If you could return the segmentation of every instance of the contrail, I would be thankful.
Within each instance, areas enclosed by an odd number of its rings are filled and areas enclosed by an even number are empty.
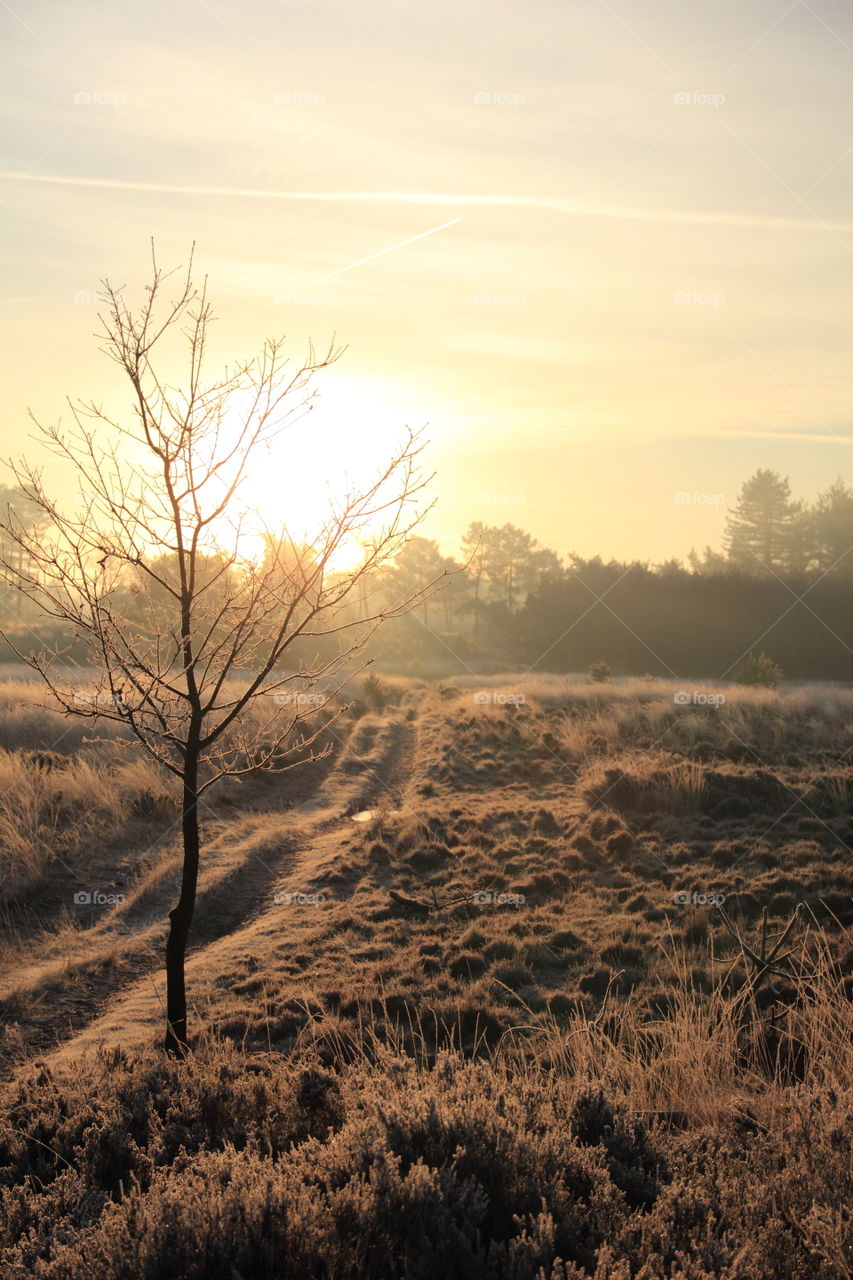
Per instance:
[[[747,429],[742,431],[699,432],[692,434],[691,438],[715,441],[721,438],[738,439],[766,439],[770,441],[785,440],[807,443],[836,443],[846,445],[853,445],[853,437],[847,432],[808,432],[784,429],[769,429],[765,431]]]
[[[40,174],[0,169],[0,180],[174,195],[339,203],[362,202],[514,207],[541,210],[581,217],[593,217],[669,224],[706,225],[751,228],[779,228],[795,230],[853,232],[853,222],[841,220],[690,210],[644,209],[605,204],[597,205],[560,197],[515,195],[488,195],[442,192],[280,191],[265,189],[173,185],[112,179]]]
[[[462,221],[461,216],[443,223],[372,253],[311,282],[302,288],[311,288],[324,283],[345,272],[381,257],[425,237],[433,234]]]

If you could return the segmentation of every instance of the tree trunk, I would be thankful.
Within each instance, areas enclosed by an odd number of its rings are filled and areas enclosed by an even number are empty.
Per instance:
[[[199,865],[200,843],[197,788],[198,776],[198,754],[188,752],[184,768],[182,809],[183,861],[180,896],[177,904],[169,914],[170,928],[166,949],[167,1001],[167,1028],[164,1046],[166,1051],[176,1056],[185,1056],[188,1051],[185,979],[185,953],[194,911]]]

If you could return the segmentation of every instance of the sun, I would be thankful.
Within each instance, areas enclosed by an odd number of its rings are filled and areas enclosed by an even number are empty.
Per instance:
[[[286,534],[293,542],[315,546],[328,519],[349,492],[362,492],[380,476],[404,438],[407,423],[401,416],[391,387],[365,379],[329,377],[302,414],[298,414],[267,444],[254,450],[228,515],[216,532],[218,540],[233,543],[235,522],[240,521],[238,552],[244,559],[259,561],[263,556],[266,535]],[[363,527],[337,550],[329,567],[340,572],[355,567],[363,557],[362,544],[382,525],[381,517]],[[232,433],[238,433],[244,420],[244,406],[237,400],[232,409]]]

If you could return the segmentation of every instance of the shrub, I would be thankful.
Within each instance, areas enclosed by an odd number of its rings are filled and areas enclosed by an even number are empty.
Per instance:
[[[733,676],[735,682],[742,685],[775,689],[783,678],[784,674],[780,666],[762,651],[757,657],[751,652],[736,666]]]
[[[0,1273],[12,1280],[131,1280],[136,1277],[263,1277],[270,1280],[429,1280],[438,1275],[481,1280],[663,1280],[785,1275],[792,1280],[841,1280],[853,1240],[847,1206],[853,1196],[849,1150],[849,1012],[831,954],[818,946],[787,1019],[750,1015],[743,998],[716,990],[709,1008],[698,1002],[686,974],[649,1021],[637,1023],[628,1008],[592,1018],[597,1000],[551,995],[550,1012],[580,1021],[530,1037],[497,1021],[479,1000],[435,1006],[434,1017],[415,1022],[412,1051],[402,1049],[406,1033],[376,1023],[335,1046],[320,1022],[288,1053],[245,1053],[209,1038],[184,1062],[117,1048],[60,1077],[38,1063],[9,1087],[0,1121]],[[747,1054],[743,1031],[786,1034],[779,1051]],[[809,1048],[787,1085],[781,1067],[784,1045]],[[594,997],[601,998],[611,975],[602,968]],[[676,1270],[667,1260],[684,1257],[691,1265]]]
[[[599,661],[591,664],[587,672],[588,678],[591,683],[608,683],[612,675],[612,668],[606,661]]]
[[[365,679],[362,686],[363,698],[369,708],[381,713],[391,701],[391,689],[374,673],[370,673]]]

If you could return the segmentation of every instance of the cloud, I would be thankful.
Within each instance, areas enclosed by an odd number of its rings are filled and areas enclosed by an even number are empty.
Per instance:
[[[646,208],[580,201],[559,197],[530,195],[474,194],[458,192],[344,191],[284,191],[256,188],[181,185],[65,175],[30,173],[12,170],[0,170],[0,180],[76,187],[192,196],[346,204],[372,202],[379,203],[523,208],[573,216],[682,225],[705,225],[746,228],[853,232],[853,221],[724,212]]]

